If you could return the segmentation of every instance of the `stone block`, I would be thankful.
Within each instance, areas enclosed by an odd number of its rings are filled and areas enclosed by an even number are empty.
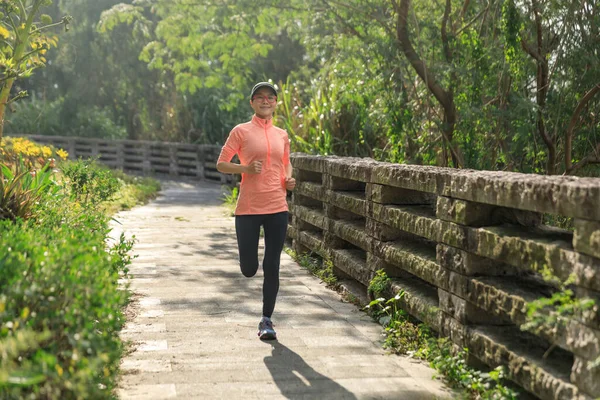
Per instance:
[[[408,279],[414,276],[413,275],[392,264],[391,264],[371,253],[367,253],[367,268],[374,272],[381,270],[385,272],[388,277],[395,277]]]
[[[366,188],[367,196],[367,200],[382,204],[411,205],[435,204],[436,198],[435,194],[390,186],[381,185],[379,184],[369,183]]]
[[[298,181],[293,193],[321,201],[325,201],[326,199],[325,195],[325,191],[322,185],[318,183]]]
[[[451,341],[457,345],[462,348],[468,347],[469,339],[469,328],[464,324],[454,318],[450,315],[444,314],[442,318],[441,334],[446,337],[450,338]]]
[[[376,239],[382,241],[391,241],[403,237],[404,232],[389,226],[371,218],[367,218],[366,221],[366,226],[365,226],[367,234]]]
[[[314,232],[306,231],[298,231],[293,243],[294,246],[301,246],[297,248],[303,252],[301,253],[308,253],[313,252],[319,255],[324,258],[328,258],[329,254],[329,249],[323,245],[323,240],[322,235],[318,234]],[[296,247],[293,248],[298,252]]]
[[[293,225],[288,224],[287,231],[287,238],[292,239],[294,239],[296,236],[296,229],[294,225],[292,224]]]
[[[327,173],[333,176],[340,177],[352,180],[364,182],[369,182],[370,180],[372,168],[379,163],[372,159],[367,158],[349,157],[342,158],[331,158],[326,161],[326,169]]]
[[[292,193],[292,201],[295,207],[298,206],[303,206],[315,209],[322,209],[324,206],[323,202],[320,200],[306,196],[300,193]]]
[[[450,272],[448,276],[448,291],[453,294],[461,298],[465,299],[469,298],[469,277],[459,274],[455,272]]]
[[[443,195],[446,187],[450,187],[450,178],[458,170],[451,168],[445,168],[425,166],[407,165],[403,165],[388,163],[380,163],[373,168],[371,182],[383,185],[398,187],[422,192],[426,192]]]
[[[340,238],[336,235],[328,231],[324,232],[324,237],[323,244],[326,248],[331,249],[343,249],[348,247],[348,242],[347,242]]]
[[[591,398],[569,381],[565,372],[571,369],[573,359],[561,351],[554,351],[545,357],[546,347],[539,344],[540,339],[536,339],[521,332],[515,327],[493,327],[485,326],[471,328],[468,347],[471,353],[491,367],[503,366],[507,367],[512,379],[528,391],[542,399],[563,400],[591,400]]]
[[[305,170],[294,168],[293,173],[294,178],[296,179],[297,183],[302,182],[312,182],[318,184],[322,184],[323,179],[323,175],[321,172],[317,172]]]
[[[356,220],[363,220],[364,216],[343,209],[331,204],[326,203],[324,206],[324,211],[327,218],[337,220],[349,220],[347,221]]]
[[[596,178],[584,178],[569,176],[549,176],[508,172],[455,170],[452,176],[450,190],[445,196],[483,203],[512,208],[600,221],[600,180]]]
[[[435,250],[420,243],[399,241],[397,242],[374,242],[373,253],[387,262],[432,285],[444,288],[448,288],[448,271],[440,267],[435,258]]]
[[[382,205],[375,203],[370,203],[372,207],[369,214],[369,217],[400,230],[437,242],[442,242],[460,248],[468,249],[469,243],[467,233],[467,228],[460,225],[449,222],[436,219],[431,209],[425,206],[406,206]]]
[[[366,201],[363,194],[355,194],[352,192],[338,192],[329,190],[327,193],[327,199],[328,203],[342,209],[357,215],[366,216],[367,210],[366,205]]]
[[[467,276],[478,275],[496,276],[513,275],[518,275],[520,272],[516,267],[505,264],[498,261],[483,257],[478,256],[460,249],[450,246],[442,244],[437,244],[437,260],[440,265],[445,268]]]
[[[600,222],[577,219],[574,221],[575,229],[573,241],[573,245],[576,251],[600,258]],[[600,209],[600,204],[598,206]]]
[[[507,325],[507,321],[489,313],[470,302],[441,289],[438,289],[438,295],[440,303],[440,309],[463,325],[475,324],[476,325]]]
[[[325,163],[327,159],[332,158],[331,156],[319,156],[309,155],[301,153],[291,153],[290,156],[290,161],[293,166],[295,170],[306,170],[315,172],[324,173],[325,171]]]
[[[496,225],[506,223],[527,226],[536,226],[540,225],[542,219],[541,214],[533,212],[507,208],[446,197],[440,196],[437,199],[436,214],[438,218],[463,225],[472,226],[485,226]]]
[[[294,251],[297,255],[307,254],[312,252],[312,250],[303,244],[301,243],[300,239],[296,238],[295,238],[292,243],[292,247]]]
[[[326,189],[339,191],[360,192],[365,193],[366,188],[366,184],[364,182],[355,180],[348,179],[341,177],[333,176],[327,174],[323,176],[323,184]]]
[[[354,250],[339,249],[331,251],[334,266],[365,286],[368,286],[375,273],[366,267],[366,260],[361,257],[361,253]]]
[[[328,221],[325,215],[324,211],[312,209],[304,206],[295,206],[295,212],[293,221],[299,230],[315,230],[315,228],[322,230],[327,229],[328,225]]]
[[[580,357],[575,357],[575,361],[571,373],[571,380],[575,385],[586,393],[595,398],[600,397],[600,367],[591,367],[591,363],[592,362]]]
[[[391,285],[392,293],[399,293],[400,291],[404,294],[399,301],[401,308],[411,315],[419,320],[424,322],[436,332],[440,332],[442,327],[443,313],[438,307],[439,303],[437,295],[437,290],[429,285],[411,279],[397,278],[393,278]]]
[[[481,256],[501,261],[520,268],[540,272],[544,269],[549,268],[553,274],[564,282],[573,274],[575,278],[574,285],[600,291],[600,259],[575,252],[571,248],[571,235],[567,232],[545,227],[524,229],[512,226],[499,226],[473,229],[469,233],[471,252]]]
[[[358,221],[342,221],[330,220],[329,227],[329,232],[358,247],[359,247],[365,251],[371,251],[372,243],[372,238],[368,235],[365,232],[363,223]]]

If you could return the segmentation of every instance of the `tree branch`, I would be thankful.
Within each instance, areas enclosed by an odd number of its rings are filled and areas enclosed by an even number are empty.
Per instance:
[[[425,63],[416,52],[410,40],[408,30],[408,13],[410,6],[410,0],[401,0],[397,11],[397,37],[401,48],[405,56],[415,71],[427,86],[429,90],[440,104],[444,110],[444,123],[449,126],[442,128],[442,133],[451,151],[455,166],[461,168],[464,164],[462,158],[452,142],[452,132],[454,127],[456,116],[456,110],[451,95],[441,87]]]
[[[567,174],[570,175],[574,175],[578,171],[584,167],[590,164],[600,164],[600,144],[598,144],[596,148],[593,150],[586,156],[569,170]]]
[[[583,110],[591,100],[600,90],[600,82],[591,89],[585,94],[576,107],[574,111],[567,129],[565,143],[565,170],[567,174],[570,174],[573,169],[572,160],[572,143],[574,135],[574,130],[580,115]],[[577,163],[580,164],[581,162]]]
[[[447,63],[448,62],[451,62],[452,56],[450,48],[448,41],[447,28],[448,21],[451,13],[451,0],[446,0],[446,3],[442,22],[441,29],[441,34],[442,44]]]

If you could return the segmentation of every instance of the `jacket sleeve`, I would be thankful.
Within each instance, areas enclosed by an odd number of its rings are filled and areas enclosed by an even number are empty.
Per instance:
[[[230,162],[235,155],[239,153],[241,147],[242,141],[240,131],[234,128],[230,133],[226,141],[221,150],[217,163],[222,162]]]
[[[286,166],[291,163],[290,162],[290,143],[288,135],[286,131],[284,134],[284,148],[283,161],[283,165]]]

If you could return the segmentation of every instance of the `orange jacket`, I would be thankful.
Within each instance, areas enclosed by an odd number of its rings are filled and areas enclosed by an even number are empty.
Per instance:
[[[287,132],[274,126],[271,120],[264,120],[254,115],[251,121],[238,125],[232,129],[222,149],[217,162],[230,162],[233,156],[237,154],[242,165],[247,165],[255,161],[262,161],[262,170],[260,174],[249,174],[243,173],[238,200],[236,206],[235,215],[264,214],[272,214],[288,210],[285,185],[285,168],[289,163],[290,144]]]

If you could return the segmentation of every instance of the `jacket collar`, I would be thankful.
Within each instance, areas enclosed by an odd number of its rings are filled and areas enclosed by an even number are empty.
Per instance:
[[[272,118],[268,120],[263,119],[256,116],[256,115],[257,114],[253,115],[251,122],[256,125],[260,126],[262,128],[268,128],[272,126],[273,126],[273,122]]]

